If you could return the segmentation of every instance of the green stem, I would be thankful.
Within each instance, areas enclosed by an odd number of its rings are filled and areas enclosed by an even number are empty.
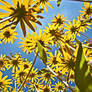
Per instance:
[[[38,51],[33,62],[32,66],[31,66],[29,71],[25,79],[22,84],[18,90],[18,92],[21,90],[25,83],[28,77],[29,76],[32,69],[36,61],[37,55],[38,57]]]

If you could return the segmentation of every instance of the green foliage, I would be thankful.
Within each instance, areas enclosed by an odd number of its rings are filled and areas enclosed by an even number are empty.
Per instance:
[[[62,0],[58,0],[57,3],[58,8],[59,7]]]
[[[46,64],[47,60],[47,56],[45,51],[43,47],[40,43],[40,42],[37,43],[39,55],[40,59],[42,59],[43,63]]]
[[[78,92],[92,92],[92,78],[90,74],[90,71],[89,71],[85,57],[83,53],[83,49],[81,44],[80,42],[78,50],[76,63],[75,68],[75,82],[77,86],[79,89],[79,90],[76,91]]]

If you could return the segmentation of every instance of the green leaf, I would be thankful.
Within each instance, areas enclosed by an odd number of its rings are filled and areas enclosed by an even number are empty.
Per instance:
[[[47,56],[45,51],[43,47],[40,43],[41,42],[37,42],[38,49],[39,55],[39,56],[42,60],[45,65],[47,61]]]
[[[58,0],[57,3],[58,8],[59,7],[62,0]]]
[[[77,54],[77,58],[75,66],[75,81],[77,88],[78,86],[78,91],[75,92],[92,92],[92,78],[90,74],[90,70],[88,68],[87,63],[85,57],[83,53],[83,49],[81,43],[79,43],[78,53]]]

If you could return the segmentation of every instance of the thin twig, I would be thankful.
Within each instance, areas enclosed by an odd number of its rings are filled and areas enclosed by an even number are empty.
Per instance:
[[[36,61],[37,55],[38,57],[38,51],[33,62],[32,66],[31,66],[29,71],[25,79],[22,84],[18,90],[18,92],[21,90],[25,83],[28,77],[29,76],[32,69]]]
[[[15,75],[14,79],[15,77],[15,92],[17,92],[17,88],[16,79],[16,65],[14,71],[14,77]]]
[[[55,75],[63,84],[73,92],[75,92],[69,84],[68,84],[59,77],[47,64],[47,67],[51,73]],[[46,64],[45,63],[45,65],[46,65]]]

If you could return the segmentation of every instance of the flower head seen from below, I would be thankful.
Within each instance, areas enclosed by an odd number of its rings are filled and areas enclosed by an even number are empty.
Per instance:
[[[18,35],[16,31],[15,33],[15,29],[11,29],[9,26],[8,28],[6,28],[1,31],[0,32],[0,37],[1,41],[5,43],[6,45],[7,41],[9,44],[11,41],[12,45],[15,40],[16,39],[18,38],[16,36]]]
[[[57,14],[57,17],[56,14],[54,19],[53,17],[52,23],[56,26],[57,24],[59,28],[63,28],[66,20],[66,17],[63,17],[63,14]]]
[[[75,39],[76,35],[80,36],[79,32],[80,34],[80,32],[84,32],[83,25],[82,27],[81,22],[82,21],[78,20],[73,19],[72,23],[71,21],[68,21],[69,24],[65,24],[66,27],[63,27],[67,30],[69,30],[64,33],[70,38],[68,39],[73,38]],[[72,35],[71,36],[71,34],[72,34]]]
[[[55,44],[56,47],[58,42],[62,42],[63,41],[63,37],[64,33],[63,34],[63,29],[59,30],[58,25],[54,26],[56,25],[52,24],[54,25],[48,24],[49,27],[44,27],[47,29],[42,30],[48,34],[46,35],[51,35],[49,36],[53,37],[51,41],[52,46]]]
[[[32,83],[37,81],[39,76],[37,74],[37,69],[38,71],[37,67],[36,70],[33,66],[31,73],[30,71],[30,74],[27,80],[28,82],[32,82]]]
[[[24,70],[29,70],[32,65],[32,62],[27,61],[27,59],[24,59],[22,63],[23,64],[18,67],[23,67]]]
[[[54,75],[47,70],[41,74],[40,77],[41,77],[40,80],[46,84],[49,84],[47,83],[51,84],[53,79],[54,81],[55,79],[55,75]]]
[[[83,13],[81,15],[85,18],[87,19],[88,18],[92,17],[92,4],[88,3],[84,3],[84,7],[81,8],[84,9],[79,12]]]
[[[5,68],[7,68],[7,60],[5,58],[6,55],[2,55],[1,53],[0,60],[0,70],[3,70],[4,72]]]
[[[11,83],[12,83],[11,80],[12,79],[7,79],[8,76],[1,77],[3,76],[3,74],[0,70],[0,89],[9,88]]]
[[[17,71],[16,76],[18,85],[20,85],[22,83],[26,76],[28,72],[29,71],[22,69],[24,68],[21,68]]]
[[[1,29],[1,30],[9,26],[11,26],[12,29],[14,29],[20,21],[20,25],[23,32],[23,35],[26,36],[26,28],[25,24],[27,24],[28,27],[33,31],[35,31],[36,26],[35,23],[40,24],[38,25],[42,25],[38,19],[36,18],[40,18],[42,19],[43,17],[39,15],[37,15],[37,14],[42,12],[42,8],[41,10],[36,4],[35,5],[33,0],[12,0],[13,6],[7,2],[3,0],[0,0],[0,4],[1,3],[4,5],[0,5],[0,9],[1,9],[5,11],[4,13],[2,12],[0,12],[1,15],[0,16],[3,20],[2,19],[0,23],[2,23],[6,21],[9,21],[9,23],[5,24]]]
[[[56,51],[55,52],[54,56],[51,52],[48,52],[48,56],[49,55],[47,64],[49,64],[49,66],[54,65],[52,66],[58,67],[59,66],[61,62],[61,57],[60,59],[61,53]]]
[[[27,87],[31,88],[31,91],[36,91],[34,90],[39,91],[43,88],[44,85],[43,84],[39,82],[39,80],[35,82],[30,82],[30,85]]]
[[[65,88],[65,86],[63,85],[64,84],[58,81],[58,83],[55,83],[54,88],[51,89],[54,89],[55,92],[64,92]]]
[[[47,5],[52,8],[53,8],[51,4],[48,2],[52,0],[35,0],[36,3],[40,6],[41,6],[42,9],[45,8],[45,11],[48,12]]]
[[[23,40],[20,42],[19,43],[23,45],[19,46],[24,48],[22,49],[24,52],[27,51],[27,54],[33,52],[31,51],[35,52],[33,51],[38,51],[37,42],[40,42],[41,44],[45,49],[45,50],[50,49],[50,43],[52,39],[53,38],[49,36],[51,35],[48,35],[44,32],[43,34],[41,30],[39,30],[39,36],[36,32],[29,34],[28,35],[28,39],[27,37],[23,39],[24,38],[20,38]]]
[[[11,57],[7,56],[6,55],[8,63],[8,67],[9,69],[12,68],[12,72],[14,73],[16,69],[16,72],[18,70],[20,65],[21,65],[23,61],[23,57],[22,59],[21,56],[22,55],[15,53],[14,57],[12,54],[11,52]]]
[[[51,90],[50,86],[46,85],[45,85],[40,92],[51,92]]]

